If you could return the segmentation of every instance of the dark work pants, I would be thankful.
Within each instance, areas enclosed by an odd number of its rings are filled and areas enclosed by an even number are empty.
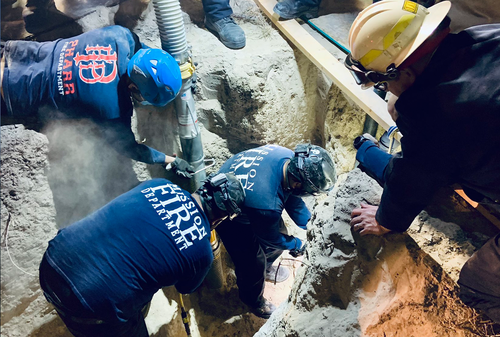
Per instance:
[[[61,318],[71,333],[77,337],[149,337],[142,313],[140,311],[133,317],[125,322],[118,321],[106,322],[97,317],[81,303],[73,292],[68,284],[49,264],[44,255],[40,267],[40,284],[45,296],[49,302],[53,304]]]
[[[251,228],[250,222],[244,215],[240,215],[238,218],[232,221],[226,220],[217,227],[216,230],[221,239],[235,266],[235,270],[240,299],[246,304],[250,306],[256,305],[262,298],[264,287],[265,278],[266,258],[265,254]]]
[[[270,247],[263,247],[266,257],[266,269],[269,269],[276,260],[280,257],[284,250],[276,248]],[[288,231],[285,224],[284,223],[283,219],[281,217],[280,224],[280,233],[287,235],[288,235]]]
[[[215,21],[216,21],[231,15],[233,13],[229,0],[202,0],[203,8],[204,8],[205,16]]]
[[[491,239],[482,247],[466,262],[461,271],[458,283],[460,286],[460,297],[464,303],[474,308],[482,310],[493,320],[497,323],[500,323],[500,234]]]

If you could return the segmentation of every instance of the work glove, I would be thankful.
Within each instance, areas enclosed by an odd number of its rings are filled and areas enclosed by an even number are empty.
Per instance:
[[[194,168],[186,161],[178,157],[176,157],[174,161],[175,162],[170,163],[171,168],[173,172],[182,177],[190,179],[193,175],[195,172]]]
[[[305,251],[306,247],[306,243],[302,244],[302,242],[300,239],[296,238],[295,237],[296,243],[296,248],[293,249],[289,251],[289,253],[292,257],[296,258],[303,255]]]
[[[366,133],[362,135],[355,138],[355,139],[353,142],[353,146],[354,146],[356,150],[358,150],[364,142],[369,141],[373,142],[374,144],[378,146],[378,140],[372,136],[368,133]]]

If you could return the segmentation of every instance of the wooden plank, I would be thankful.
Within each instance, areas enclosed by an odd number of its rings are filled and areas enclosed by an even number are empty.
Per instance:
[[[453,186],[455,192],[459,195],[486,218],[497,227],[500,229],[500,221],[497,217],[492,214],[483,206],[477,202],[476,202],[472,200],[468,197],[460,186],[456,184],[456,185]]]
[[[273,8],[276,3],[276,0],[255,0],[257,4],[262,10],[289,40],[332,80],[335,85],[337,86],[364,111],[369,115],[382,127],[386,130],[395,124],[391,117],[387,111],[387,103],[383,100],[371,90],[362,90],[360,86],[355,83],[354,79],[344,64],[340,62],[299,24],[296,20],[279,21],[279,16],[273,12]]]

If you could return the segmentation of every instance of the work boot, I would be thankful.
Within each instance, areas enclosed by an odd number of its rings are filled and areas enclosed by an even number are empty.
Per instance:
[[[278,267],[273,265],[266,269],[266,273],[265,280],[271,282],[279,283],[283,282],[289,278],[290,272],[288,268],[283,266]]]
[[[318,17],[319,5],[313,6],[304,4],[299,0],[285,0],[280,2],[279,2],[274,6],[273,11],[280,16],[280,18],[287,20],[292,19],[301,18],[310,19]]]
[[[57,9],[53,0],[28,0],[26,6],[23,10],[22,14],[26,31],[37,36],[36,37],[36,41],[51,41],[60,38],[65,38],[75,36],[83,33],[81,26],[77,23],[73,19]],[[63,26],[64,26],[64,29],[57,29]]]
[[[49,19],[49,12],[56,10],[54,0],[28,0],[25,7],[22,12],[23,19],[25,22],[25,28],[27,32],[33,33],[37,33],[42,30],[46,29],[47,25],[52,25]]]
[[[268,319],[271,315],[276,309],[276,307],[270,302],[263,297],[260,299],[255,306],[250,306],[251,312],[258,317],[266,319]]]
[[[245,47],[246,41],[245,34],[241,27],[229,16],[216,21],[213,21],[210,17],[205,17],[205,27],[212,33],[219,38],[220,41],[227,47],[231,49],[240,49]]]

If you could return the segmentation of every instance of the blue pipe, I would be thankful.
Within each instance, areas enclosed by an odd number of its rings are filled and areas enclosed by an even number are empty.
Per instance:
[[[317,26],[310,21],[311,20],[306,20],[307,24],[308,24],[314,29],[317,31],[330,42],[340,49],[340,50],[346,54],[346,55],[350,53],[350,51],[337,41],[335,40],[325,32]]]

